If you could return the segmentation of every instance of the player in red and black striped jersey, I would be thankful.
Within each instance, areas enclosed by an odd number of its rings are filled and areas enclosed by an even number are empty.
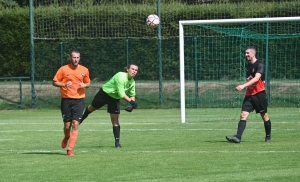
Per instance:
[[[245,98],[243,102],[242,109],[240,116],[240,120],[238,124],[237,134],[233,136],[226,136],[226,138],[229,142],[240,143],[244,130],[246,127],[246,121],[248,117],[250,112],[255,111],[260,114],[264,122],[265,132],[266,133],[265,142],[270,142],[271,138],[271,122],[268,115],[267,111],[268,103],[265,86],[265,65],[261,61],[257,60],[256,55],[256,48],[252,46],[246,47],[245,54],[247,60],[248,60],[246,77],[247,75],[247,82],[243,84],[236,87],[236,91],[240,91],[247,87]]]

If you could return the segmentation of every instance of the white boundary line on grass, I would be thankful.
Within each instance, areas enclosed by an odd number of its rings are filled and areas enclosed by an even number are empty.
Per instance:
[[[153,128],[155,129],[122,129],[122,131],[234,131],[237,129],[200,129],[202,128],[194,129],[159,129]],[[9,133],[26,132],[62,132],[62,130],[0,130],[0,133]],[[107,131],[111,132],[111,129],[96,130],[92,129],[82,129],[79,131],[84,132],[100,132]],[[283,129],[279,128],[281,129],[272,129],[272,131],[276,130],[285,131],[295,131],[300,130],[300,129],[296,128],[289,128]],[[252,129],[250,128],[246,130],[249,131],[259,131],[262,129]]]
[[[11,123],[8,122],[4,123],[0,123],[0,125],[60,125],[64,124],[62,122],[52,123]],[[121,125],[165,125],[170,123],[151,122],[153,123],[137,123],[125,122],[121,122]],[[84,123],[84,125],[110,125],[112,124],[108,121],[109,122],[96,122],[92,123],[88,122]],[[197,121],[193,122],[190,123],[188,122],[184,123],[186,124],[211,124],[216,122],[214,121]],[[295,121],[279,122],[274,121],[274,123],[279,124],[300,124],[300,122],[299,121]],[[238,123],[238,121],[224,121],[226,122],[221,122],[224,123]],[[262,121],[256,122],[247,121],[247,123],[262,123]]]
[[[285,151],[268,150],[264,151],[259,151],[251,150],[253,151],[230,150],[210,151],[203,150],[191,151],[187,151],[173,150],[167,151],[168,150],[164,151],[123,151],[126,153],[155,153],[177,153],[181,154],[196,153],[260,153],[300,153],[300,151],[295,150]],[[65,150],[0,150],[0,153],[5,154],[3,153],[8,153],[27,154],[41,154],[46,153],[44,154],[51,153],[65,153]],[[76,150],[76,153],[88,153],[89,151],[83,150]],[[105,153],[109,151],[103,150],[97,150],[98,153]],[[95,153],[95,151],[94,150],[89,152],[91,152]]]
[[[63,123],[64,122],[50,123],[13,123],[8,122],[4,123],[0,123],[0,125],[62,125]],[[161,124],[159,125],[166,124],[170,124],[168,123],[151,122],[145,123],[137,123],[125,122],[121,122],[122,124],[135,125],[154,125]],[[98,124],[103,125],[111,125],[111,122],[109,121],[105,122],[95,122],[91,123],[85,122],[84,125],[94,125]],[[195,124],[193,123],[188,123],[191,124]]]
[[[136,153],[141,153],[139,152],[146,153],[300,153],[300,151],[294,151],[296,150],[288,151],[253,151],[255,150],[251,151],[236,151],[232,150],[232,151],[227,150],[215,151],[203,151],[199,150],[201,151],[136,151]]]

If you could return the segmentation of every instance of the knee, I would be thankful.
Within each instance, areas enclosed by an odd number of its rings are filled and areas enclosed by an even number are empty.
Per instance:
[[[119,114],[111,114],[113,113],[110,114],[111,118],[111,122],[113,126],[119,126]]]
[[[91,105],[89,105],[88,108],[88,110],[90,113],[96,110],[96,108],[95,108]]]
[[[114,120],[111,121],[113,126],[119,126],[119,121],[112,121]]]
[[[72,130],[78,130],[79,122],[77,120],[73,120],[72,123]]]
[[[240,117],[241,120],[247,120],[247,118],[249,114],[248,112],[241,112]]]
[[[64,128],[62,129],[66,130],[70,130],[72,125],[72,123],[70,122],[64,122]]]
[[[261,113],[261,116],[264,121],[265,122],[269,120],[269,117],[267,113]]]

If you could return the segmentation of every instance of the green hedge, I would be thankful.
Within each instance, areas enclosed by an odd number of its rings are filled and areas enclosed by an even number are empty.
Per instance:
[[[0,13],[0,33],[1,37],[0,46],[0,60],[1,64],[0,69],[0,75],[5,76],[17,76],[30,75],[30,53],[29,49],[30,45],[29,28],[29,11],[26,9],[20,9],[15,11],[11,10],[5,13]]]
[[[130,45],[130,61],[143,63],[140,76],[141,79],[149,79],[154,80],[158,79],[157,42],[157,33],[156,29],[151,29],[145,25],[145,15],[156,12],[156,4],[150,5],[145,4],[133,5],[129,4],[121,5],[81,6],[59,6],[53,5],[45,7],[40,6],[35,9],[35,18],[40,18],[45,22],[54,22],[59,21],[59,24],[52,25],[51,29],[45,28],[34,35],[42,39],[35,41],[36,67],[36,77],[41,80],[51,78],[57,69],[61,64],[60,56],[61,46],[61,42],[64,42],[64,64],[67,60],[67,55],[71,49],[78,49],[82,51],[83,55],[82,62],[90,68],[93,76],[102,80],[108,78],[112,73],[116,71],[116,67],[120,68],[126,65],[126,40],[128,40]],[[169,1],[171,4],[161,4],[162,29],[162,43],[163,67],[164,79],[179,79],[178,28],[178,21],[189,19],[215,19],[242,18],[273,17],[300,16],[300,1],[291,1],[279,3],[272,2],[256,3],[251,2],[235,4],[229,4],[189,5],[186,3],[179,3],[176,1]],[[0,75],[5,76],[30,76],[30,51],[29,28],[29,12],[28,8],[19,8],[12,10],[2,10],[0,13],[0,34],[2,35],[0,43],[0,61],[2,65],[0,68]],[[81,21],[83,16],[86,20],[91,19],[95,19],[95,15],[101,18],[97,18],[98,24],[103,30],[101,35],[97,36],[97,29],[93,27],[93,23],[88,23],[82,27],[82,32],[88,29],[88,34],[79,35],[78,39],[67,38],[71,36],[67,30],[75,23]],[[58,36],[58,38],[47,40],[43,38],[53,36]],[[128,20],[135,20],[133,21],[124,21],[124,17]],[[109,23],[102,22],[106,19]],[[37,27],[42,25],[36,24]],[[100,67],[103,72],[99,71]]]

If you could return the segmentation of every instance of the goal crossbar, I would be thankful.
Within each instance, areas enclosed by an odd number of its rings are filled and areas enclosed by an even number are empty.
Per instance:
[[[180,106],[181,112],[181,123],[185,123],[186,116],[185,115],[185,80],[184,61],[184,31],[183,26],[186,25],[207,24],[225,24],[232,23],[230,24],[239,23],[247,23],[262,22],[260,23],[267,22],[281,22],[296,21],[300,21],[300,17],[277,17],[271,18],[265,17],[267,18],[254,18],[234,19],[224,19],[204,20],[183,20],[179,21],[179,43],[180,63],[180,102],[181,108]]]

